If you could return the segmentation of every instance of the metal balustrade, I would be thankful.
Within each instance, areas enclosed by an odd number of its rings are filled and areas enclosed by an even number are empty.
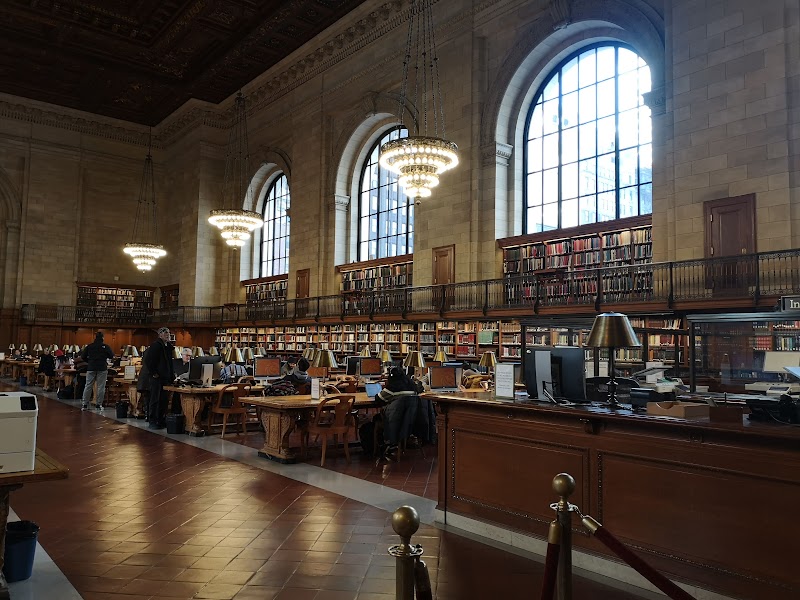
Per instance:
[[[739,256],[599,268],[576,271],[558,271],[472,282],[400,289],[378,290],[294,300],[266,301],[261,304],[231,304],[215,307],[186,306],[151,310],[120,308],[26,304],[21,307],[20,315],[22,324],[40,323],[130,325],[152,326],[161,324],[222,326],[240,323],[271,323],[302,320],[332,319],[349,317],[369,319],[378,316],[406,317],[410,314],[445,316],[449,313],[487,312],[508,309],[529,309],[533,312],[543,309],[563,307],[579,307],[600,309],[603,305],[639,305],[645,303],[658,303],[669,309],[679,302],[711,300],[746,300],[756,305],[762,298],[800,293],[800,249]]]

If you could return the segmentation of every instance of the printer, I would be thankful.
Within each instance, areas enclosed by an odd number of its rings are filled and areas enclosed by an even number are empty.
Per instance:
[[[38,415],[38,405],[36,396],[25,392],[0,392],[0,473],[9,473],[34,470],[35,464],[36,438]]]

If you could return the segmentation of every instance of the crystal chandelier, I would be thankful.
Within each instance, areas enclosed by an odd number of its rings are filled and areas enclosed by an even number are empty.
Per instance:
[[[398,121],[415,134],[408,137],[387,142],[381,146],[379,162],[381,166],[399,175],[399,182],[408,196],[414,197],[417,204],[424,198],[430,197],[432,188],[438,185],[440,174],[458,165],[458,149],[455,143],[445,139],[445,125],[432,18],[432,0],[412,0],[403,70],[403,79],[399,104]],[[415,111],[413,128],[406,125],[405,121],[409,68],[413,59],[414,71],[413,106]],[[432,121],[432,135],[429,135],[429,113]]]
[[[131,257],[134,264],[138,270],[143,272],[150,271],[159,259],[166,255],[164,247],[158,243],[158,226],[152,156],[151,152],[152,142],[152,133],[151,131],[148,146],[148,152],[145,161],[135,220],[133,229],[132,242],[125,244],[123,251]]]
[[[240,90],[235,101],[234,122],[230,133],[226,157],[222,209],[212,211],[208,221],[220,229],[222,237],[228,245],[236,248],[244,246],[252,231],[263,226],[263,217],[254,211],[237,208],[238,205],[252,206],[252,192],[249,185],[249,159],[245,99]]]

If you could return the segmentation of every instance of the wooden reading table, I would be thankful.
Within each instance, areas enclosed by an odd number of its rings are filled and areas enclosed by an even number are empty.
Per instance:
[[[10,493],[28,483],[66,479],[69,472],[68,468],[54,460],[41,450],[36,449],[34,470],[12,473],[0,473],[0,524],[3,524],[0,528],[0,599],[8,598],[7,584],[2,574],[2,569],[4,562],[6,524],[9,513],[9,499]]]
[[[136,418],[145,416],[140,395],[137,388],[138,379],[131,380],[120,377],[116,377],[113,382],[128,386],[127,396],[130,404],[131,415]]]
[[[259,456],[285,463],[293,463],[297,461],[298,452],[296,448],[292,448],[289,443],[289,437],[296,429],[298,421],[309,421],[320,403],[320,399],[312,399],[310,395],[292,395],[290,396],[270,396],[262,397],[250,396],[239,399],[242,403],[254,406],[258,408],[265,435],[264,445],[259,452]],[[355,393],[354,408],[370,408],[379,406],[373,398],[368,397],[365,392]]]
[[[172,394],[177,393],[180,395],[180,399],[182,411],[186,418],[186,430],[189,435],[196,436],[200,436],[205,435],[206,431],[201,421],[202,411],[206,404],[213,402],[220,390],[224,389],[228,384],[220,384],[209,387],[169,386],[163,386],[164,390],[170,392],[168,406],[171,405]],[[251,392],[258,392],[264,390],[264,386],[255,385],[251,387]]]

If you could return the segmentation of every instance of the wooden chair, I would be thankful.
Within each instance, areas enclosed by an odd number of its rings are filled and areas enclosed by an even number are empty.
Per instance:
[[[350,464],[349,443],[349,434],[353,427],[353,421],[351,415],[356,396],[340,394],[327,396],[322,398],[317,408],[312,422],[308,424],[301,436],[302,449],[303,457],[307,456],[308,437],[311,433],[322,438],[321,467],[325,462],[328,437],[332,435],[334,440],[334,445],[338,445],[338,438],[341,433],[347,463]],[[324,421],[326,411],[332,404],[334,408],[334,419],[328,423]]]
[[[251,385],[242,383],[236,383],[227,385],[219,391],[217,397],[210,409],[208,419],[208,427],[211,427],[214,414],[219,414],[223,415],[221,438],[224,438],[228,417],[230,415],[238,415],[240,418],[243,432],[245,436],[247,435],[246,422],[247,421],[248,409],[240,403],[239,398],[250,395]]]

